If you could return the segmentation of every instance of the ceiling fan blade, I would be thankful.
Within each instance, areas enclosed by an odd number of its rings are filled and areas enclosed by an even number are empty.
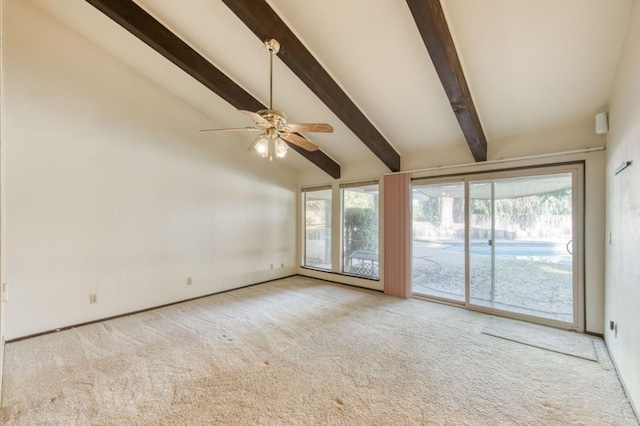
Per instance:
[[[245,110],[237,110],[241,113],[247,116],[257,124],[259,125],[266,126],[270,123],[269,122],[263,118],[263,117],[256,113],[251,111]]]
[[[249,127],[244,127],[240,128],[230,128],[210,129],[202,129],[198,131],[200,132],[215,132],[236,131],[261,131],[263,130],[259,128]]]
[[[280,136],[283,139],[308,151],[315,151],[319,149],[319,146],[308,140],[294,133],[281,133]]]
[[[299,124],[292,123],[288,123],[285,127],[287,131],[294,132],[316,132],[331,133],[335,130],[333,128],[330,124],[324,123],[297,123]]]

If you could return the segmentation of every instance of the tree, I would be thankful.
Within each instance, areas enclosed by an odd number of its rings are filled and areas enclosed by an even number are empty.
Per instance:
[[[437,227],[441,221],[441,202],[439,197],[430,197],[425,200],[414,200],[413,205],[413,217],[414,221],[425,222],[429,222]]]
[[[345,256],[349,256],[353,252],[357,251],[377,253],[378,249],[378,213],[375,209],[358,207],[345,208],[344,217]]]

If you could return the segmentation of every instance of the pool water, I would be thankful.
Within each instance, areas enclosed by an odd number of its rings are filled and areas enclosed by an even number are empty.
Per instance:
[[[570,259],[571,255],[567,252],[565,244],[547,243],[548,242],[540,243],[505,243],[497,242],[495,249],[496,256],[509,257],[526,257],[533,256],[537,257],[552,256],[566,256]],[[486,243],[471,243],[470,250],[470,254],[481,255],[491,256],[492,247]],[[454,244],[444,248],[446,250],[465,253],[464,243]]]

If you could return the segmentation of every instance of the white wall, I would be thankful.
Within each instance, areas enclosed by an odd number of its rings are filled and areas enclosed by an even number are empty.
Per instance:
[[[4,282],[4,275],[3,271],[4,263],[4,250],[2,245],[4,214],[3,210],[4,206],[3,197],[4,192],[3,188],[4,180],[3,174],[4,170],[3,164],[4,156],[3,150],[4,148],[3,125],[4,121],[4,101],[3,72],[3,44],[4,36],[3,32],[4,0],[0,0],[0,282]],[[0,301],[0,396],[1,398],[4,349],[4,320],[3,322],[4,301]]]
[[[296,171],[281,164],[271,163],[249,153],[236,141],[216,140],[198,133],[211,119],[41,11],[21,0],[6,0],[4,68],[5,135],[4,144],[5,211],[5,279],[10,285],[10,301],[5,305],[6,335],[9,339],[216,292],[296,273],[295,207],[299,177]],[[98,304],[89,304],[89,294],[97,292]],[[186,286],[187,277],[192,277],[194,285]]]
[[[617,322],[617,332],[606,329],[605,340],[636,409],[640,409],[640,260],[637,256],[640,252],[640,68],[640,4],[637,0],[633,6],[628,30],[613,89],[610,106],[610,129],[607,142],[607,165],[606,169],[607,209],[606,231],[611,234],[611,241],[606,247],[606,287],[605,320]],[[624,161],[633,161],[633,165],[615,177],[614,170]]]

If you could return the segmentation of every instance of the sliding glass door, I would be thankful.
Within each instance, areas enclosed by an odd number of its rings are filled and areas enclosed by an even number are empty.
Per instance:
[[[473,181],[469,183],[470,228],[469,242],[470,304],[505,311],[572,323],[574,312],[573,245],[574,239],[572,173],[559,173],[541,175]]]
[[[582,198],[581,178],[583,165],[566,166],[465,176],[457,177],[458,181],[442,182],[425,180],[413,183],[413,293],[420,296],[463,304],[471,308],[568,328],[580,328],[582,311],[582,276],[578,263],[581,238],[579,234],[581,215],[578,207]]]
[[[464,182],[413,185],[413,291],[426,296],[458,302],[465,302],[465,209]]]

